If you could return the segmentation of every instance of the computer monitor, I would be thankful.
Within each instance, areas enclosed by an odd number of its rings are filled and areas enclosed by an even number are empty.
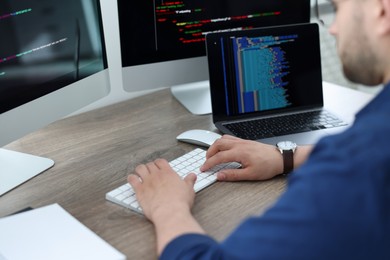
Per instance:
[[[215,32],[227,30],[242,30],[255,27],[310,22],[310,0],[192,0],[166,1],[138,1],[118,0],[118,8],[124,89],[130,92],[134,91],[154,89],[162,87],[170,87],[174,96],[194,114],[206,114],[211,112],[211,107],[208,80],[208,67],[205,55],[205,34]]]
[[[107,95],[110,90],[99,0],[28,0],[1,0],[0,5],[0,33],[1,37],[0,58],[0,148],[19,138],[67,115]],[[0,152],[0,196],[15,187],[52,166],[54,162],[50,159],[34,156],[13,151],[2,148]]]

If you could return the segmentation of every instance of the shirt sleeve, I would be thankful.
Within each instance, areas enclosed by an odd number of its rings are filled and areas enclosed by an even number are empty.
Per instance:
[[[160,257],[161,260],[186,259],[218,259],[222,258],[218,255],[220,245],[215,240],[210,237],[206,235],[198,234],[186,234],[178,237],[169,243],[165,249]]]

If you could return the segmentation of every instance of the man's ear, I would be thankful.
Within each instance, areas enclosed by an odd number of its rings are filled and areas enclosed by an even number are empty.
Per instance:
[[[381,28],[381,32],[385,34],[390,34],[390,0],[380,0],[381,6],[380,22]]]

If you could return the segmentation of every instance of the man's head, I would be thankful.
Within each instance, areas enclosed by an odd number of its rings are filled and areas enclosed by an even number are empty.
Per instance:
[[[332,3],[335,9],[336,13],[334,21],[329,26],[329,32],[336,37],[338,53],[339,54],[345,76],[350,80],[354,82],[366,85],[375,85],[390,82],[390,0],[333,0]]]

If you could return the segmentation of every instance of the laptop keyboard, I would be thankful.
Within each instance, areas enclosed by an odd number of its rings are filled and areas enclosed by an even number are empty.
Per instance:
[[[346,123],[327,111],[323,110],[321,111],[313,111],[295,114],[281,116],[263,119],[252,120],[239,122],[229,123],[223,125],[232,132],[236,136],[244,139],[255,140],[290,134],[298,133],[336,127],[348,125]]]

